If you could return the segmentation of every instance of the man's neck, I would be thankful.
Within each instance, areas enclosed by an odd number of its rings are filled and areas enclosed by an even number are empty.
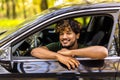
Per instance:
[[[70,50],[74,49],[78,49],[78,43],[75,43],[74,46],[73,46],[69,48]]]

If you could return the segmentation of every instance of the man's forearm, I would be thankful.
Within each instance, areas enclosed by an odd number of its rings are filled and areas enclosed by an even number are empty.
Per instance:
[[[32,50],[31,53],[32,56],[43,59],[57,59],[57,53],[47,50],[43,48],[36,48]]]
[[[105,47],[99,46],[93,46],[89,47],[80,49],[72,50],[71,54],[76,56],[85,57],[91,58],[102,59],[108,56],[108,51]]]

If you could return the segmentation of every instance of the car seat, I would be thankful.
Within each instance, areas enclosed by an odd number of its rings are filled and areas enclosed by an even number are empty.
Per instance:
[[[59,41],[59,37],[57,33],[55,32],[54,28],[49,28],[42,31],[43,34],[41,38],[42,44],[42,45],[46,45],[50,43]],[[40,38],[39,37],[39,39],[40,39]]]
[[[94,35],[91,41],[86,44],[89,46],[93,45],[91,46],[95,45],[98,45],[103,38],[105,34],[103,31],[100,31]]]
[[[110,36],[112,30],[113,20],[111,17],[107,16],[99,16],[94,18],[94,22],[93,25],[91,25],[90,24],[90,28],[92,26],[93,29],[92,28],[91,33],[93,33],[93,34],[88,36],[88,38],[91,38],[91,40],[90,40],[85,44],[90,46],[91,45],[100,45],[104,46],[104,45],[108,44],[108,43]],[[90,37],[93,36],[92,38]]]

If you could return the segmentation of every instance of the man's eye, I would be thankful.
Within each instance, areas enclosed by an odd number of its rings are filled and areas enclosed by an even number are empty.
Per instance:
[[[69,35],[72,33],[69,33],[71,32],[67,33]]]

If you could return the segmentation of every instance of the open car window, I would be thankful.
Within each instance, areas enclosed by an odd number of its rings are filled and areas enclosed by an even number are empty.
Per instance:
[[[109,39],[111,34],[113,23],[113,18],[109,15],[97,15],[93,16],[93,15],[91,16],[75,17],[74,19],[81,23],[82,25],[80,36],[80,39],[77,41],[81,44],[89,46],[97,45],[101,45],[107,47],[108,45]],[[31,57],[30,52],[33,48],[46,45],[50,43],[59,41],[59,38],[57,33],[56,35],[55,28],[56,23],[54,23],[52,24],[41,30],[40,30],[32,35],[23,40],[12,47],[12,50],[13,56],[23,56],[21,57],[27,56]]]
[[[62,73],[67,73],[71,72],[71,70],[69,71],[66,66],[58,61],[54,60],[39,59],[35,57],[31,56],[30,51],[31,53],[31,50],[37,47],[43,46],[53,42],[58,42],[59,40],[59,36],[60,35],[56,34],[55,29],[56,22],[53,23],[39,30],[33,34],[27,37],[12,47],[12,58],[14,61],[14,62],[18,63],[17,68],[19,72],[24,73],[54,73],[58,72]],[[78,16],[73,18],[75,19],[82,24],[81,32],[80,33],[80,37],[78,40],[79,43],[86,46],[90,46],[99,45],[103,46],[107,47],[109,52],[109,56],[112,56],[117,55],[116,51],[115,46],[108,48],[109,45],[110,47],[111,43],[110,41],[113,36],[113,30],[114,26],[116,27],[113,17],[109,15],[90,15],[88,16]],[[97,69],[100,72],[105,70],[109,71],[109,70],[107,66],[111,66],[109,68],[113,68],[114,64],[119,60],[111,62],[108,58],[108,60],[104,59],[101,60],[97,59],[86,58],[76,57],[76,58],[80,63],[78,70],[75,70],[75,73],[89,72],[96,72]],[[38,66],[40,67],[36,69],[36,66]],[[115,41],[116,40],[113,40],[113,44]],[[114,69],[112,69],[114,72],[115,67]],[[116,31],[114,32],[115,34],[116,32]],[[112,50],[113,49],[115,50]]]

